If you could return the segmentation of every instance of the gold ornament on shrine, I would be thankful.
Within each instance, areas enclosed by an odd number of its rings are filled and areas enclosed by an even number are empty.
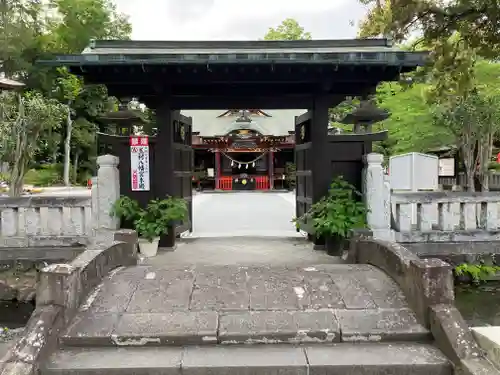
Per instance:
[[[183,142],[185,139],[185,130],[184,125],[181,125],[180,130],[179,128],[180,136]]]
[[[242,182],[243,185],[246,185],[247,184],[247,180],[245,179],[243,179]]]

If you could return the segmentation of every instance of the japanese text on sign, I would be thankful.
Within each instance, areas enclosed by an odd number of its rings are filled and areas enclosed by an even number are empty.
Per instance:
[[[131,177],[132,191],[150,191],[150,176],[149,153],[149,144],[147,136],[132,136],[130,139],[131,170]]]

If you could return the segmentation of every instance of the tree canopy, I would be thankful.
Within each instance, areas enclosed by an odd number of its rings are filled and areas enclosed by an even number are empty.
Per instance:
[[[482,189],[488,189],[488,171],[496,138],[500,135],[499,114],[494,103],[499,103],[500,93],[498,89],[498,66],[496,60],[500,51],[500,30],[499,25],[500,0],[477,0],[473,1],[457,0],[442,1],[431,0],[359,0],[370,7],[369,13],[361,24],[359,35],[363,37],[383,36],[392,38],[399,43],[406,42],[409,38],[413,37],[410,47],[423,47],[431,52],[428,66],[420,71],[420,80],[425,83],[424,99],[433,115],[433,122],[453,137],[453,145],[457,147],[459,155],[464,166],[469,189],[474,190],[479,184]]]
[[[500,29],[499,25],[500,13],[500,0],[451,0],[447,1],[433,0],[360,0],[360,2],[371,7],[368,15],[361,25],[360,36],[390,35],[398,42],[406,41],[412,34],[419,34],[424,41],[434,41],[445,40],[455,34],[459,34],[461,39],[468,47],[476,49],[482,56],[490,58],[497,57],[500,50]]]
[[[94,39],[125,39],[130,37],[131,27],[126,16],[118,12],[111,0],[49,0],[44,2],[36,1],[12,0],[0,2],[0,34],[2,41],[0,52],[0,71],[4,76],[25,82],[25,88],[20,93],[4,92],[0,100],[3,110],[0,117],[0,125],[3,146],[0,152],[0,162],[10,164],[11,194],[19,194],[25,174],[32,168],[48,163],[54,167],[64,169],[65,182],[69,184],[70,161],[73,161],[73,181],[84,180],[91,172],[92,167],[89,161],[95,158],[94,135],[100,125],[95,121],[102,113],[112,108],[117,101],[113,98],[108,98],[106,87],[97,85],[90,86],[64,69],[53,69],[35,65],[36,59],[49,58],[58,53],[80,53]],[[47,183],[58,182],[59,170],[47,172]],[[83,154],[83,166],[78,161]]]
[[[264,37],[264,40],[309,40],[313,38],[310,32],[306,32],[304,29],[296,20],[291,18],[286,18],[281,24],[276,27],[271,27],[268,31]]]

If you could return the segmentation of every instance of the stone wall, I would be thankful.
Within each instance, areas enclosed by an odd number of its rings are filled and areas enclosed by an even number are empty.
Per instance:
[[[36,292],[36,307],[22,335],[3,358],[0,358],[0,371],[1,375],[34,374],[37,370],[37,365],[57,344],[57,339],[60,330],[66,326],[75,315],[78,308],[86,299],[89,293],[111,272],[118,267],[135,265],[137,261],[137,235],[134,231],[126,230],[120,230],[112,233],[112,244],[92,245],[71,262],[50,265],[41,270]]]
[[[487,359],[484,352],[479,348],[468,326],[454,304],[454,291],[452,270],[450,265],[440,259],[420,259],[414,254],[399,244],[392,242],[374,239],[368,236],[360,235],[351,241],[348,256],[348,260],[353,263],[370,264],[383,270],[398,283],[406,297],[409,305],[413,308],[420,322],[431,331],[435,341],[435,345],[450,359],[455,367],[455,374],[480,375],[498,374],[498,372]]]
[[[70,197],[30,196],[17,198],[5,197],[0,197],[0,248],[20,248],[66,246],[85,246],[92,231],[91,197]]]

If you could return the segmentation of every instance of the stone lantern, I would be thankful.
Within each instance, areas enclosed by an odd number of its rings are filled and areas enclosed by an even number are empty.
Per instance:
[[[133,135],[134,131],[133,126],[139,124],[144,124],[144,120],[140,115],[139,111],[129,109],[127,103],[120,103],[117,111],[108,112],[99,119],[103,122],[108,123],[114,125],[113,134],[121,136],[128,136]]]
[[[19,88],[21,88],[25,86],[24,83],[23,83],[6,78],[2,77],[0,77],[0,90],[13,90]]]
[[[372,133],[373,129],[372,128],[375,123],[382,121],[388,118],[390,114],[387,110],[379,108],[374,104],[372,100],[362,100],[359,106],[341,120],[340,119],[340,123],[347,124],[352,124],[354,133]]]

